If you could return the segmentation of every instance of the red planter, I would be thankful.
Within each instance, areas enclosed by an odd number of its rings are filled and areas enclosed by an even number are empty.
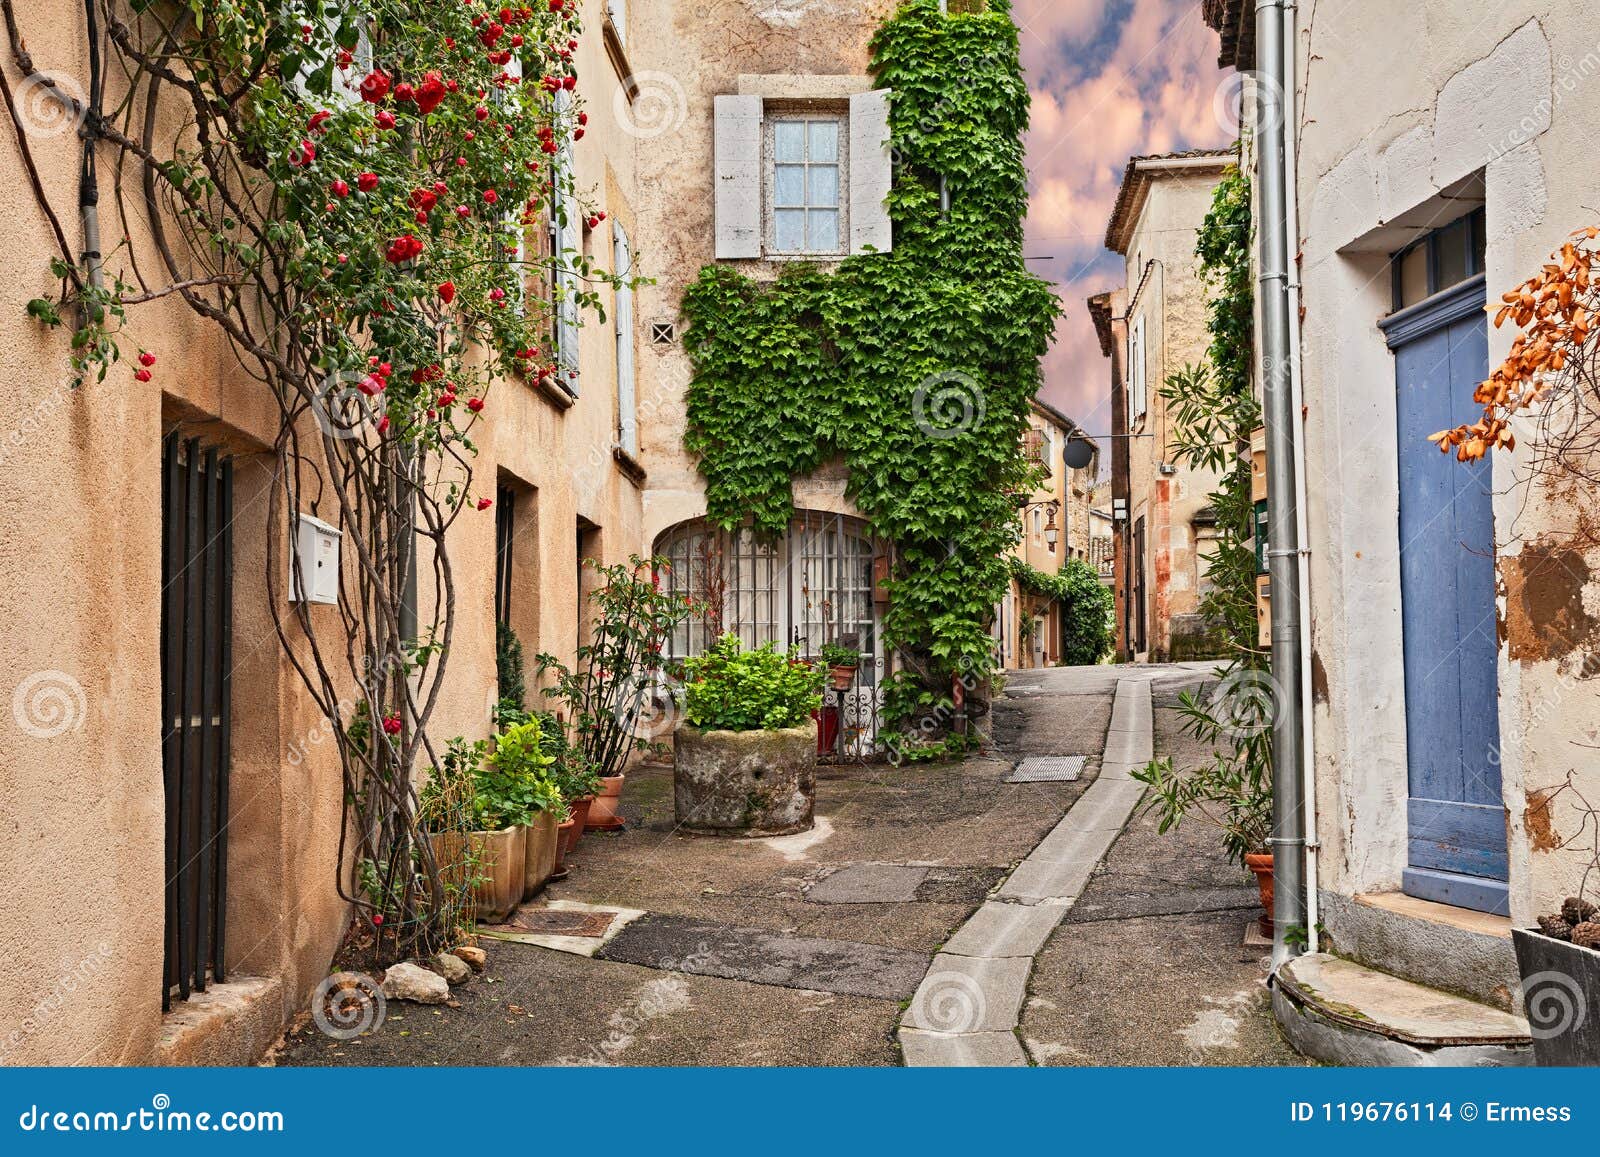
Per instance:
[[[1274,898],[1273,875],[1274,859],[1271,853],[1263,854],[1246,854],[1245,859],[1246,867],[1256,875],[1259,893],[1264,912],[1258,920],[1258,927],[1263,935],[1269,937],[1273,936],[1273,902]]]
[[[572,803],[570,808],[575,825],[570,838],[569,850],[575,850],[584,831],[590,814],[594,797],[585,797]]]

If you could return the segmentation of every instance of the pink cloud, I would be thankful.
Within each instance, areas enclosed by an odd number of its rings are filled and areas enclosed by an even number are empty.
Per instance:
[[[1109,374],[1083,303],[1090,294],[1119,285],[1123,278],[1121,259],[1103,249],[1103,236],[1129,156],[1227,144],[1234,136],[1224,100],[1220,114],[1216,94],[1227,81],[1216,65],[1217,37],[1201,22],[1197,0],[1015,0],[1014,16],[1022,32],[1022,50],[1033,98],[1028,157],[1030,188],[1027,252],[1037,272],[1056,281],[1065,313],[1059,325],[1057,345],[1047,359],[1044,396],[1098,434],[1109,428]]]

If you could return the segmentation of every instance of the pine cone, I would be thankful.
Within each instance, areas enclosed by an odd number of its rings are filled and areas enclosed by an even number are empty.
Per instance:
[[[1561,910],[1562,918],[1569,924],[1575,926],[1593,919],[1599,909],[1592,903],[1585,901],[1578,897],[1568,897],[1564,902]]]
[[[1589,921],[1577,925],[1572,931],[1572,942],[1577,946],[1594,949],[1600,948],[1600,922]]]
[[[1540,916],[1537,921],[1541,930],[1546,936],[1559,941],[1570,942],[1573,937],[1573,926],[1560,916]]]

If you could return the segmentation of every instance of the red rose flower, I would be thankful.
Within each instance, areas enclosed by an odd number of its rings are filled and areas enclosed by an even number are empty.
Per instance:
[[[430,211],[437,203],[437,194],[430,190],[418,188],[411,192],[408,199],[408,203],[412,208],[425,212]]]
[[[439,298],[447,305],[453,301],[456,292],[456,288],[452,282],[446,281],[438,286],[437,290]]]
[[[398,264],[416,257],[422,252],[423,242],[412,234],[407,234],[391,241],[385,251],[386,259],[392,264]]]
[[[323,126],[324,122],[331,118],[332,114],[329,110],[319,110],[309,119],[307,127],[308,131],[315,133],[324,131]]]
[[[413,101],[415,96],[415,91],[412,85],[406,82],[402,82],[394,87],[394,97],[397,102],[405,103],[409,103]]]
[[[315,145],[309,140],[302,140],[298,146],[290,151],[289,162],[292,166],[300,168],[307,168],[314,162],[316,155]]]
[[[387,110],[381,110],[376,113],[374,118],[376,126],[381,130],[389,130],[396,128],[396,119],[393,113]]]
[[[483,398],[473,397],[467,403],[468,409],[474,413],[478,413],[482,411],[485,404]]]
[[[156,355],[143,350],[138,356],[138,360],[143,367],[152,367],[156,362]]]
[[[477,510],[482,511],[488,509],[492,504],[492,500],[488,498],[481,498],[477,504]]]
[[[434,111],[445,98],[448,92],[437,71],[430,71],[426,73],[423,81],[416,91],[415,97],[417,108],[421,114],[426,115]]]
[[[492,188],[484,191],[482,195],[484,201],[489,204],[495,204],[498,199],[498,193]]]
[[[379,435],[385,434],[391,425],[389,416],[386,414],[380,418],[376,428]]]
[[[357,183],[358,188],[363,192],[371,192],[375,190],[379,182],[379,177],[374,173],[369,171],[358,174]]]
[[[371,397],[381,392],[386,387],[386,383],[380,376],[370,374],[363,377],[357,384],[357,388],[366,396]]]
[[[376,104],[382,102],[389,93],[391,85],[391,78],[381,69],[375,69],[360,81],[359,90],[364,102]]]
[[[341,179],[336,179],[331,185],[331,191],[338,197],[343,198],[347,197],[350,191],[348,183]]]
[[[385,733],[391,735],[396,735],[400,733],[402,729],[402,723],[400,717],[396,714],[391,714],[384,718],[382,724]]]
[[[570,91],[576,88],[577,79],[575,75],[568,75],[562,78],[562,87]]]
[[[134,373],[135,379],[140,382],[148,382],[153,378],[149,370],[141,368]]]

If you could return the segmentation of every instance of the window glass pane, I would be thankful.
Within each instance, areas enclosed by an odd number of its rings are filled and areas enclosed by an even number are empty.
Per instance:
[[[809,197],[807,204],[814,207],[837,207],[839,203],[839,186],[837,165],[814,165],[809,168]]]
[[[775,215],[775,242],[777,250],[781,252],[802,252],[805,247],[805,212],[801,210],[776,210]]]
[[[1420,244],[1406,252],[1400,259],[1400,301],[1398,305],[1403,308],[1420,302],[1428,296],[1427,277],[1427,244]]]
[[[803,122],[791,121],[776,121],[775,126],[775,148],[777,160],[785,162],[799,162],[804,160],[804,142],[805,126]]]
[[[1438,283],[1435,291],[1442,291],[1462,282],[1469,276],[1469,264],[1472,244],[1470,220],[1462,219],[1440,231],[1436,236],[1438,268]]]
[[[809,249],[813,252],[828,253],[839,251],[839,231],[838,212],[834,210],[814,210],[809,213],[810,223]]]
[[[809,159],[813,161],[831,162],[838,160],[838,144],[839,126],[838,121],[810,121],[810,152]]]
[[[803,165],[788,165],[780,164],[775,167],[774,204],[781,206],[801,206],[806,203],[804,193],[804,182],[806,170]]]

